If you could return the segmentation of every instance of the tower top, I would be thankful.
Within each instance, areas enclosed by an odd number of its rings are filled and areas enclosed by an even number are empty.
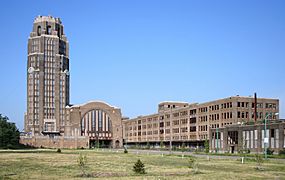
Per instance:
[[[40,15],[36,17],[34,21],[34,23],[45,22],[45,21],[57,23],[61,24],[62,23],[60,19],[61,18],[57,18],[49,15],[50,16],[42,16]]]

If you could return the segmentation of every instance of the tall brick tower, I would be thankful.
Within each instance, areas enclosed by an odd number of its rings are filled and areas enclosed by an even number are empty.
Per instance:
[[[28,40],[27,83],[27,111],[25,115],[25,132],[35,135],[55,134],[59,134],[64,131],[65,119],[65,108],[69,101],[69,44],[65,35],[63,26],[60,19],[49,16],[39,16],[34,20],[33,29]]]

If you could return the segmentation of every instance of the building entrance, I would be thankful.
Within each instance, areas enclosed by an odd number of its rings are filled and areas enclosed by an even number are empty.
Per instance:
[[[90,144],[90,148],[111,148],[112,146],[112,140],[100,140],[90,139],[89,144]]]

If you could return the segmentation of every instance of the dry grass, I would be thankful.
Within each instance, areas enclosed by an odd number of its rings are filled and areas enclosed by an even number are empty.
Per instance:
[[[285,166],[284,161],[269,161],[262,164],[263,171],[255,170],[256,162],[252,161],[248,161],[244,164],[236,160],[211,159],[211,161],[201,158],[197,158],[198,167],[199,173],[194,173],[188,166],[188,161],[187,157],[182,158],[178,156],[173,156],[147,155],[125,154],[121,152],[99,152],[92,150],[62,150],[62,153],[56,153],[56,150],[27,151],[8,152],[0,151],[0,179],[88,179],[80,176],[81,172],[76,160],[81,152],[87,156],[87,167],[86,172],[92,177],[96,177],[96,179],[183,179],[285,179]],[[133,173],[132,168],[138,158],[145,164],[147,175],[137,175]]]

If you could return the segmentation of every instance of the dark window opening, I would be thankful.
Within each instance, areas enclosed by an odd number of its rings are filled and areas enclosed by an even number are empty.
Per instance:
[[[270,131],[270,137],[273,138],[275,137],[275,131],[276,130],[272,129]]]
[[[51,26],[47,26],[47,34],[51,35]]]
[[[38,26],[37,31],[37,35],[40,36],[41,34],[41,26]]]

